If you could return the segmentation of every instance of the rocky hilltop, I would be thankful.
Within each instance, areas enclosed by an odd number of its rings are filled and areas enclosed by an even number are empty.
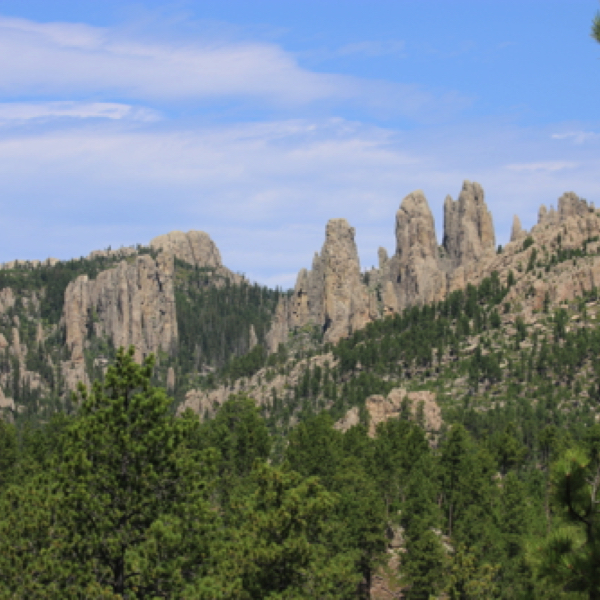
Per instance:
[[[149,245],[96,251],[78,260],[14,261],[4,264],[0,272],[0,409],[20,410],[24,407],[15,402],[15,397],[31,398],[55,396],[65,399],[81,380],[86,384],[99,373],[93,371],[108,364],[111,349],[134,344],[138,361],[150,353],[162,352],[166,357],[174,357],[179,349],[179,328],[181,317],[177,316],[176,289],[182,291],[193,280],[203,281],[201,287],[224,288],[225,284],[249,285],[243,276],[232,272],[223,265],[219,250],[208,234],[200,231],[181,232],[177,231],[154,238]],[[259,342],[253,326],[249,322],[249,344],[239,344],[242,351]],[[173,365],[166,368],[165,381],[173,389],[175,376]]]
[[[465,181],[457,201],[448,196],[444,205],[444,237],[442,245],[438,244],[433,216],[426,198],[420,189],[404,197],[397,214],[395,227],[396,249],[391,258],[383,247],[379,252],[379,268],[368,273],[366,278],[360,276],[359,260],[354,243],[354,231],[343,218],[328,222],[325,242],[321,255],[316,255],[311,271],[301,270],[292,297],[281,300],[268,341],[270,351],[274,352],[280,343],[284,343],[289,333],[300,327],[311,325],[322,328],[325,340],[334,342],[380,316],[400,311],[407,306],[441,300],[454,285],[455,280],[462,281],[482,259],[491,258],[495,252],[495,238],[492,217],[485,202],[483,189],[479,184]],[[335,310],[323,311],[323,306],[335,306]],[[344,281],[344,286],[334,282]]]
[[[177,323],[173,279],[175,258],[200,268],[207,268],[236,282],[243,278],[222,265],[220,252],[206,232],[192,231],[185,233],[176,231],[154,238],[150,243],[150,248],[155,251],[156,257],[145,255],[134,256],[132,262],[123,260],[115,267],[102,272],[94,281],[84,274],[69,284],[65,293],[63,324],[66,332],[66,344],[71,354],[71,361],[83,360],[83,348],[91,330],[96,336],[109,338],[115,347],[135,345],[138,360],[152,352],[163,351],[171,354],[177,346]]]
[[[539,308],[547,293],[552,303],[567,300],[598,284],[597,274],[600,264],[596,258],[563,269],[543,279],[525,270],[532,256],[579,248],[584,241],[600,234],[600,220],[595,208],[572,192],[565,193],[558,201],[558,209],[540,207],[538,223],[528,232],[522,228],[519,218],[515,215],[510,242],[499,253],[497,249],[492,216],[486,204],[482,186],[465,180],[457,201],[447,196],[444,203],[443,243],[438,244],[433,216],[426,198],[421,190],[410,193],[401,202],[395,221],[396,251],[390,258],[384,247],[379,250],[379,266],[361,276],[358,256],[354,242],[354,231],[344,219],[334,219],[328,223],[325,243],[320,255],[315,255],[312,270],[300,270],[292,295],[281,300],[267,339],[269,352],[275,352],[280,344],[286,342],[290,334],[308,325],[320,329],[325,341],[335,342],[377,318],[402,311],[405,307],[442,300],[452,291],[476,284],[496,270],[504,282],[510,270],[520,283],[511,292],[511,299],[520,299],[533,308]],[[525,251],[522,243],[529,239]]]

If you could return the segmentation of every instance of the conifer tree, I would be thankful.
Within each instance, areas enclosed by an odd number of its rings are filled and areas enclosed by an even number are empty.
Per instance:
[[[531,543],[528,549],[528,558],[539,578],[565,591],[583,593],[591,600],[600,600],[600,512],[599,508],[600,478],[600,463],[591,459],[589,455],[580,448],[575,448],[567,451],[561,459],[554,465],[552,479],[554,500],[557,504],[560,522],[543,541]]]

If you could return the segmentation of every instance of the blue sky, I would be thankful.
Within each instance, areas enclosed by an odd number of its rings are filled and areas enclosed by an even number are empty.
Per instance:
[[[529,227],[535,223],[539,204],[553,205],[562,193],[571,190],[600,206],[600,46],[589,38],[591,20],[600,7],[596,0],[301,0],[222,0],[215,2],[4,0],[0,3],[0,175],[2,182],[0,260],[77,257],[96,249],[147,242],[153,237],[171,230],[206,230],[218,244],[226,265],[268,285],[292,286],[298,269],[311,265],[313,253],[321,248],[327,219],[345,216],[356,229],[362,266],[375,265],[378,246],[394,251],[394,215],[403,197],[415,189],[424,189],[441,232],[443,200],[448,193],[456,198],[464,179],[481,182],[494,218],[498,243],[506,243],[514,213]]]

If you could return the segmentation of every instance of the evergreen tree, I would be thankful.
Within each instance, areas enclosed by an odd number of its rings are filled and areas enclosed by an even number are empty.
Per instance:
[[[258,463],[252,474],[253,492],[239,505],[233,525],[225,534],[231,537],[226,541],[219,566],[222,584],[230,589],[226,598],[256,600],[293,598],[311,600],[315,598],[341,600],[352,597],[356,590],[360,579],[354,568],[355,558],[351,552],[344,553],[336,552],[332,540],[333,533],[328,521],[336,509],[337,497],[323,488],[316,478],[302,478],[298,473]]]
[[[18,458],[18,453],[16,432],[13,425],[4,421],[0,417],[0,493],[13,479],[16,471]]]
[[[577,447],[566,452],[553,467],[553,496],[558,508],[558,515],[560,522],[543,541],[531,543],[528,552],[528,558],[539,578],[566,591],[583,593],[591,600],[600,600],[600,510],[598,509],[600,485],[600,467],[598,461],[591,460],[587,453]]]
[[[184,596],[188,586],[195,583],[197,598],[216,598],[215,590],[203,576],[208,574],[211,534],[218,520],[208,502],[211,455],[201,456],[188,450],[186,446],[193,423],[189,418],[176,419],[170,415],[170,401],[165,392],[150,385],[154,359],[151,355],[141,367],[133,361],[134,349],[119,350],[115,366],[109,368],[104,384],[95,383],[91,393],[81,386],[79,416],[66,429],[61,450],[55,457],[52,477],[41,478],[33,499],[28,500],[23,493],[15,492],[13,503],[22,518],[33,514],[34,540],[40,539],[38,557],[28,569],[30,580],[41,579],[49,583],[46,597],[54,597],[135,598]],[[3,543],[4,566],[22,557],[26,538]],[[198,589],[198,578],[207,584]]]

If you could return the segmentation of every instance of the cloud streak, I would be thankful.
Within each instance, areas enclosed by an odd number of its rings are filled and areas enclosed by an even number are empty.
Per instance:
[[[410,83],[400,84],[335,74],[314,72],[300,66],[294,56],[273,43],[220,41],[208,38],[198,41],[160,42],[123,35],[121,30],[66,23],[38,23],[22,19],[0,17],[0,93],[5,99],[43,96],[53,99],[96,97],[105,100],[132,100],[146,103],[167,102],[212,101],[225,98],[246,98],[276,106],[296,107],[317,102],[350,102],[395,114],[403,114],[416,118],[428,118],[432,113],[462,110],[471,101],[450,90],[436,95]],[[397,51],[398,42],[366,42],[346,47],[344,52],[373,54]]]
[[[93,102],[58,101],[48,102],[24,102],[0,103],[0,123],[12,123],[21,121],[44,120],[59,118],[98,119],[120,120],[125,119],[147,122],[160,120],[159,112],[143,107],[136,107],[121,103]]]

